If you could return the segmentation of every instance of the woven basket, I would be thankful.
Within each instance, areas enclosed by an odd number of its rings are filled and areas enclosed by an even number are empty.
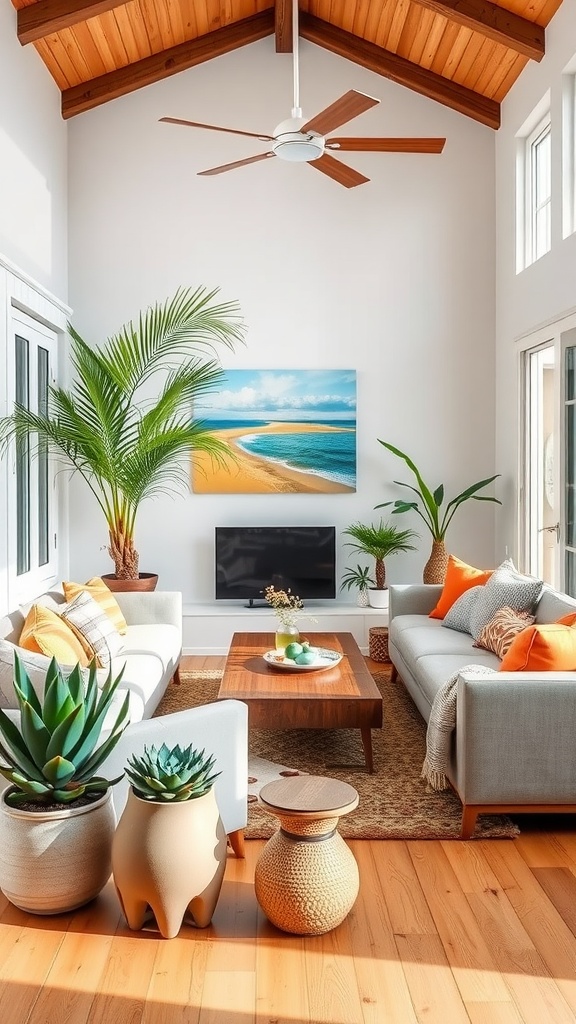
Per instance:
[[[390,661],[388,647],[388,627],[369,627],[369,655],[372,660],[379,662],[384,662],[388,663]]]

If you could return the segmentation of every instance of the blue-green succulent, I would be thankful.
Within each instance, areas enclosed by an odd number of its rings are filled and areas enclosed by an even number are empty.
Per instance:
[[[198,752],[191,745],[183,749],[178,744],[171,749],[164,743],[158,748],[144,746],[143,754],[139,757],[133,755],[128,760],[126,774],[130,780],[136,795],[144,799],[160,802],[179,802],[198,798],[210,790],[215,780],[221,773],[211,774],[215,761],[214,756],[206,756],[204,750]]]
[[[110,780],[95,774],[118,741],[128,722],[129,697],[127,693],[106,739],[97,747],[103,725],[123,673],[113,679],[111,670],[103,687],[98,686],[95,662],[88,668],[86,681],[78,664],[66,678],[54,658],[46,673],[42,702],[38,696],[19,658],[15,653],[14,687],[20,711],[20,725],[13,722],[4,711],[0,710],[0,766],[0,772],[12,785],[5,798],[10,807],[26,803],[49,804],[66,804],[85,794],[103,794],[123,777]]]

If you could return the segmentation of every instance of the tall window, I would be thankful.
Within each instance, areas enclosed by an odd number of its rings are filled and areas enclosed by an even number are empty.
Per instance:
[[[54,467],[45,443],[40,445],[33,435],[27,438],[20,438],[15,442],[12,469],[12,488],[9,482],[9,549],[11,588],[19,598],[32,594],[42,581],[52,576],[55,570],[56,536],[56,504]],[[14,401],[36,412],[47,412],[50,381],[55,378],[56,335],[37,321],[18,311],[13,312],[10,361],[12,365],[12,391]]]
[[[526,138],[525,161],[525,172],[526,176],[525,189],[526,208],[525,213],[525,266],[533,263],[551,249],[551,124],[549,114]]]

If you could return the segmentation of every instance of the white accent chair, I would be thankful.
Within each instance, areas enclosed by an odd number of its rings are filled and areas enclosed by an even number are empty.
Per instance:
[[[191,743],[197,748],[215,756],[215,770],[221,772],[214,787],[221,818],[231,846],[237,857],[244,857],[243,830],[247,821],[248,749],[248,720],[247,705],[237,700],[225,700],[139,722],[128,726],[115,748],[98,772],[111,780],[124,772],[128,756],[141,754],[145,745],[187,746]],[[114,806],[118,821],[125,805],[130,783],[125,775],[121,782],[112,788]]]

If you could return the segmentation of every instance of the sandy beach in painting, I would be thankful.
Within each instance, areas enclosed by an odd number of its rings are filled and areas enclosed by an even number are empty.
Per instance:
[[[352,493],[355,488],[323,478],[319,475],[291,469],[276,462],[247,453],[236,444],[236,439],[246,434],[277,433],[305,433],[349,430],[352,428],[310,423],[272,422],[258,427],[242,426],[214,431],[220,439],[229,445],[231,457],[226,468],[214,464],[207,453],[199,452],[193,455],[193,488],[195,493]]]

